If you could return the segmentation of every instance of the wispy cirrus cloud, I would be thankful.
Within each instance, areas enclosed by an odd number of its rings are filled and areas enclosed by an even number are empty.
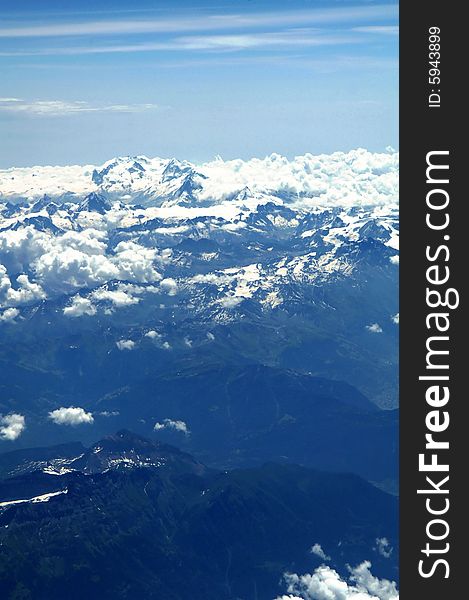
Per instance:
[[[248,34],[207,35],[193,36],[183,36],[160,42],[127,43],[110,45],[53,47],[14,51],[0,51],[0,56],[62,56],[152,52],[186,52],[190,51],[209,52],[231,52],[247,50],[308,48],[324,46],[336,46],[350,44],[359,44],[365,42],[355,33],[329,33],[310,28],[295,28],[278,32],[255,32]]]
[[[399,35],[399,25],[372,25],[368,26],[353,27],[353,31],[364,33],[380,34],[385,35]]]
[[[96,105],[85,101],[39,100],[30,101],[17,98],[0,98],[0,113],[2,112],[31,115],[36,116],[57,116],[90,113],[139,113],[159,108],[158,105],[149,103],[145,104],[122,104]]]
[[[260,33],[229,35],[198,36],[182,37],[175,40],[174,47],[178,49],[189,50],[237,50],[267,47],[280,47],[317,46],[353,43],[359,41],[350,35],[336,34],[324,34],[316,29],[308,28],[296,28],[280,32],[270,33]]]
[[[186,31],[209,31],[242,28],[254,28],[315,24],[347,23],[357,21],[380,19],[396,19],[398,9],[394,3],[364,6],[353,6],[342,8],[320,8],[307,10],[284,11],[243,14],[209,15],[177,18],[119,20],[100,20],[81,22],[68,22],[6,26],[0,27],[0,38],[66,37],[71,36],[148,34],[153,33],[170,33]]]

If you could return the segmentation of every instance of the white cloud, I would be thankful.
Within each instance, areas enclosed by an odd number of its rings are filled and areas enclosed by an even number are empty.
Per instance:
[[[244,299],[242,296],[225,296],[219,300],[219,304],[225,308],[233,308],[240,304]]]
[[[97,310],[96,308],[88,298],[84,298],[78,295],[74,297],[73,296],[71,305],[68,306],[63,309],[63,315],[70,317],[80,317],[85,315],[92,316],[96,314]]]
[[[180,420],[164,419],[163,422],[157,422],[154,426],[154,431],[158,431],[166,429],[174,430],[188,435],[189,431],[186,423]]]
[[[330,556],[326,555],[320,544],[317,543],[313,545],[311,549],[311,553],[317,556],[323,560],[327,561],[332,560]]]
[[[119,269],[119,279],[134,281],[144,283],[152,282],[161,279],[160,274],[153,268],[153,262],[156,258],[156,250],[152,248],[146,248],[132,241],[121,242],[116,246],[113,261]]]
[[[86,412],[82,407],[60,407],[60,408],[50,412],[49,417],[53,422],[59,425],[68,425],[75,426],[81,424],[90,424],[94,422],[94,419],[92,413]]]
[[[141,300],[121,289],[115,290],[100,289],[95,291],[91,294],[92,298],[97,301],[109,301],[117,308],[136,304]]]
[[[9,99],[5,98],[0,103],[0,112],[4,112],[37,116],[52,117],[67,115],[94,113],[135,113],[142,112],[159,108],[157,104],[146,104],[94,105],[88,102],[82,101],[71,101],[55,100],[41,101],[39,100],[29,101],[18,99]]]
[[[68,231],[62,235],[48,239],[44,253],[36,260],[32,262],[31,266],[34,270],[37,278],[49,289],[55,292],[67,291],[84,287],[91,287],[119,277],[119,268],[110,257],[106,256],[106,233],[95,229],[87,229],[79,232]]]
[[[106,417],[110,417],[119,416],[120,412],[118,411],[103,411],[98,414],[101,416]]]
[[[177,283],[174,279],[170,278],[164,278],[160,283],[160,288],[170,296],[172,296],[176,295],[178,291],[178,287]]]
[[[18,309],[16,308],[9,308],[0,313],[0,322],[5,322],[14,323],[16,318],[17,317],[18,317],[20,313]]]
[[[390,260],[391,264],[398,265],[399,263],[399,255],[394,255],[390,257]]]
[[[208,340],[213,341],[215,340],[215,337],[213,333],[209,332],[207,332],[206,336]]]
[[[391,547],[389,542],[387,538],[385,537],[381,537],[383,538],[377,538],[376,541],[376,551],[381,555],[386,558],[390,558],[391,555],[393,551],[393,547]]]
[[[119,340],[116,344],[117,348],[122,351],[125,350],[132,350],[134,349],[136,345],[134,341],[130,340]]]
[[[369,593],[372,597],[374,596],[380,600],[398,600],[399,594],[395,583],[385,579],[381,580],[374,576],[373,576],[370,570],[372,565],[369,561],[365,561],[350,571],[351,575],[350,578],[359,590]]]
[[[291,573],[284,575],[289,595],[280,596],[277,600],[399,600],[399,594],[395,583],[385,579],[381,580],[373,576],[370,571],[371,563],[367,561],[350,570],[350,576],[348,581],[342,579],[338,573],[328,566],[323,565],[317,568],[312,574],[299,575]]]
[[[367,325],[366,328],[369,332],[378,334],[383,332],[383,330],[381,326],[377,323],[372,323],[374,324]]]
[[[161,277],[154,267],[154,262],[160,260],[154,248],[146,248],[132,241],[120,242],[112,253],[108,249],[107,232],[92,228],[55,235],[36,230],[32,225],[12,231],[8,230],[0,232],[0,253],[3,265],[0,265],[0,306],[8,307],[32,303],[49,295],[72,292],[80,288],[90,288],[114,280],[123,280],[138,283],[149,283],[159,281]],[[122,306],[138,302],[130,291],[120,287],[117,291],[98,290],[94,294],[96,298],[109,300],[116,306]],[[15,283],[11,281],[8,272],[21,272]],[[167,291],[171,292],[170,284]]]
[[[191,282],[198,284],[207,284],[220,286],[228,283],[232,281],[232,277],[224,273],[223,274],[215,273],[205,273],[203,274],[197,274],[191,278]]]
[[[40,285],[30,281],[26,274],[19,275],[16,279],[16,287],[14,287],[4,265],[0,265],[0,307],[11,307],[28,304],[45,298],[46,294]]]
[[[312,196],[298,201],[308,208],[316,206],[335,205],[347,207],[366,206],[397,203],[399,196],[398,163],[398,154],[394,152],[373,153],[361,148],[346,153],[342,152],[319,155],[306,154],[290,160],[278,154],[273,154],[262,159],[254,158],[248,161],[237,159],[226,161],[219,159],[202,165],[198,168],[201,173],[208,176],[201,194],[201,199],[227,197],[247,187],[254,193],[268,189],[294,194]]]
[[[15,289],[11,288],[8,293],[7,303],[18,305],[31,303],[46,297],[46,294],[38,283],[30,282],[27,274],[22,274],[17,276],[17,288]]]
[[[13,413],[6,415],[0,415],[0,439],[3,440],[13,441],[17,439],[25,429],[25,418],[22,414]]]
[[[154,330],[151,330],[145,333],[145,337],[147,337],[151,339],[156,339],[161,338],[161,334]]]
[[[5,230],[0,232],[0,254],[2,258],[2,263],[9,272],[23,272],[28,270],[30,264],[47,251],[50,243],[48,235],[38,231],[31,225],[14,230]]]
[[[396,324],[399,324],[399,313],[397,313],[391,317],[393,322]]]
[[[54,291],[90,287],[118,277],[118,268],[104,255],[89,254],[70,247],[65,249],[54,248],[38,260],[35,266],[37,274],[44,282],[46,286]]]

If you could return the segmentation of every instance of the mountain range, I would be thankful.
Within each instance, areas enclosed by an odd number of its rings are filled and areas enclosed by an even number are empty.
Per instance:
[[[56,600],[66,598],[151,598],[209,600],[271,600],[282,591],[282,574],[309,568],[326,563],[340,572],[347,572],[346,564],[371,559],[378,576],[397,578],[397,500],[353,475],[327,473],[293,465],[266,464],[258,468],[221,471],[210,469],[177,448],[122,430],[84,449],[75,445],[15,451],[0,456],[0,496],[6,499],[0,502],[0,590],[4,599]]]
[[[112,159],[103,165],[16,168],[0,171],[0,592],[7,599],[120,598],[271,600],[285,592],[285,575],[329,568],[346,578],[348,567],[372,564],[377,576],[397,580],[398,384],[398,299],[399,231],[397,197],[398,154],[355,151],[289,159],[276,155],[248,161],[214,161],[200,165],[174,159],[127,157]]]
[[[0,368],[2,375],[0,402],[0,444],[21,447],[79,439],[87,443],[122,426],[148,436],[155,430],[217,468],[253,466],[272,459],[337,470],[350,470],[376,482],[397,481],[398,239],[398,216],[394,193],[396,155],[355,151],[348,154],[297,157],[293,162],[275,155],[262,160],[215,162],[197,167],[187,162],[140,157],[114,159],[100,167],[39,167],[2,171],[0,182]],[[359,197],[350,206],[351,185]]]
[[[270,196],[293,202],[304,199],[307,205],[366,206],[398,203],[398,153],[390,149],[384,153],[372,153],[360,148],[347,152],[318,155],[307,154],[290,159],[277,154],[245,161],[240,159],[224,160],[220,156],[210,162],[195,164],[177,159],[149,158],[145,156],[123,157],[114,158],[101,165],[41,166],[0,170],[0,197],[6,201],[37,200],[46,195],[51,197],[76,201],[90,193],[100,193],[131,204],[141,199],[144,204],[166,206],[193,203],[197,206],[207,206],[235,200],[240,202],[262,196]]]

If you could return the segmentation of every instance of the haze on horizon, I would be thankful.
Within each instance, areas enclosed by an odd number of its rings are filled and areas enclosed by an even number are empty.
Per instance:
[[[334,2],[293,0],[286,5],[277,0],[202,1],[182,0],[175,5],[169,1],[138,0],[130,5],[122,0],[96,2],[72,0],[65,6],[57,0],[44,0],[39,8],[33,0],[20,3],[6,0],[2,4],[3,21],[0,25],[0,67],[3,75],[0,96],[0,131],[4,142],[0,150],[0,168],[52,164],[99,164],[116,155],[174,156],[196,162],[207,161],[220,154],[224,159],[260,157],[276,152],[291,157],[309,152],[324,153],[361,147],[380,152],[388,146],[398,147],[398,4],[355,0]]]

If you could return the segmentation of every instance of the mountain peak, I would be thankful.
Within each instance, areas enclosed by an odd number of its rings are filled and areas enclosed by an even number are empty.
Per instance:
[[[108,210],[110,209],[110,205],[103,195],[99,194],[95,192],[90,192],[79,205],[78,210],[81,211],[96,212],[100,214],[104,214]]]
[[[154,450],[159,449],[162,445],[158,442],[152,441],[138,434],[132,432],[126,429],[121,429],[116,433],[107,436],[95,444],[93,448],[99,447],[107,449],[124,450]]]
[[[193,171],[193,166],[189,163],[185,161],[180,161],[174,158],[169,160],[166,166],[163,171],[161,179],[162,182],[166,182],[172,179],[185,175],[191,174]]]
[[[124,198],[129,205],[135,202],[159,206],[180,187],[184,178],[189,176],[202,186],[194,190],[198,208],[201,201],[215,205],[241,194],[238,200],[256,198],[260,194],[273,197],[285,204],[297,203],[310,210],[313,204],[347,207],[396,205],[398,200],[398,153],[373,153],[360,149],[348,152],[314,156],[309,154],[289,159],[278,154],[248,160],[236,159],[223,161],[218,158],[210,162],[197,163],[171,158],[136,156],[117,157],[98,165],[72,165],[60,167],[40,166],[5,170],[0,170],[0,196],[5,200],[12,199],[17,202],[25,198],[36,201],[45,194],[62,201],[76,198],[92,191],[105,192],[110,201]]]

